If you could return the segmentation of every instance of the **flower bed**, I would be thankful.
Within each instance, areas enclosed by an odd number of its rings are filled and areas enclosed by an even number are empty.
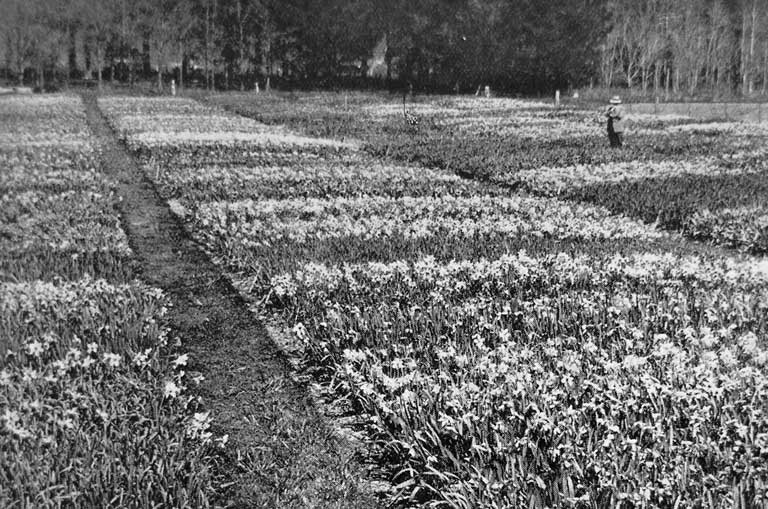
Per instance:
[[[238,94],[212,96],[207,101],[274,124],[285,123],[303,131],[339,137],[354,136],[362,140],[366,150],[375,155],[447,170],[546,196],[554,195],[604,206],[618,214],[623,214],[704,240],[761,254],[765,251],[754,239],[761,226],[744,222],[761,214],[740,214],[738,219],[726,211],[718,217],[719,227],[704,227],[699,216],[717,215],[720,209],[760,208],[768,196],[765,180],[765,128],[760,125],[734,122],[703,122],[680,116],[656,116],[627,113],[626,144],[620,151],[608,148],[604,119],[599,109],[558,108],[542,102],[498,98],[418,97],[408,100],[407,109],[424,120],[416,130],[408,127],[402,119],[402,103],[390,97],[377,95],[347,95],[327,93],[303,96]]]
[[[519,172],[513,175],[500,175],[492,180],[501,184],[513,186],[522,186],[529,191],[549,196],[562,195],[566,196],[583,187],[636,181],[648,179],[667,179],[683,175],[698,176],[729,176],[766,171],[761,161],[754,161],[753,165],[735,164],[728,164],[727,160],[715,157],[708,157],[681,161],[630,161],[618,163],[591,165],[577,165],[561,167],[544,167]]]
[[[176,149],[184,146],[191,147],[210,146],[219,148],[248,146],[251,150],[255,148],[288,151],[298,150],[319,152],[349,150],[354,148],[352,144],[330,140],[321,140],[297,135],[240,117],[215,112],[190,99],[171,99],[149,100],[145,98],[108,98],[99,98],[99,106],[108,117],[115,131],[133,147],[153,148],[159,146],[170,146]]]
[[[728,208],[712,211],[706,209],[695,213],[688,217],[684,225],[684,231],[693,238],[708,240],[754,253],[763,254],[768,253],[768,210],[762,205],[734,208]]]
[[[735,486],[758,499],[765,496],[768,413],[768,345],[765,340],[768,266],[651,255],[598,259],[560,255],[537,259],[521,254],[497,260],[440,264],[430,259],[384,265],[333,266],[313,265],[273,278],[268,302],[291,321],[305,351],[339,390],[350,391],[362,410],[372,415],[381,438],[402,463],[400,481],[426,498],[436,497],[456,506],[514,507],[533,503],[540,506],[615,507],[628,503],[666,506],[675,502],[692,506],[731,499]],[[241,280],[239,287],[246,292],[250,282]]]
[[[214,200],[319,198],[331,196],[361,197],[368,195],[386,194],[393,197],[410,196],[471,196],[478,193],[479,184],[454,175],[418,167],[386,164],[359,155],[337,160],[321,160],[297,157],[271,165],[232,165],[166,164],[154,158],[147,162],[146,171],[153,176],[163,196],[180,201],[190,207],[199,202]]]
[[[176,354],[180,338],[170,338],[166,315],[170,301],[161,291],[137,282],[131,251],[116,210],[119,198],[112,192],[113,184],[101,171],[98,149],[92,142],[81,100],[73,95],[0,98],[0,222],[0,465],[0,507],[207,507],[212,488],[210,418],[186,392],[189,381],[183,370],[188,356]]]
[[[376,442],[396,487],[389,497],[409,505],[464,507],[729,507],[738,501],[745,508],[766,498],[768,434],[767,265],[753,258],[722,258],[722,253],[694,255],[694,246],[602,207],[551,198],[513,194],[479,182],[452,191],[436,170],[417,180],[409,169],[393,165],[371,176],[366,158],[324,161],[319,171],[316,153],[302,150],[272,166],[255,141],[251,161],[243,162],[247,142],[235,156],[208,167],[211,152],[192,143],[178,152],[151,146],[152,131],[144,139],[134,138],[147,163],[145,169],[178,215],[258,312],[273,316],[288,328],[308,370],[335,396],[369,419],[368,438]],[[450,150],[461,170],[473,140],[442,139],[443,153],[425,153],[425,138],[412,134],[405,144],[444,162]],[[583,185],[563,180],[563,194],[590,188],[594,182],[615,184],[634,168],[582,171]],[[475,101],[425,105],[449,119]],[[677,177],[679,168],[659,164],[647,173]],[[502,156],[473,147],[472,157],[482,158]],[[535,172],[535,154],[528,152],[527,171]],[[397,109],[391,104],[377,113],[382,119]],[[531,249],[525,254],[512,249],[523,243]],[[508,101],[509,107],[524,110],[523,102]],[[538,165],[557,157],[544,154]]]
[[[642,238],[647,240],[662,237],[663,233],[625,218],[614,216],[605,210],[548,199],[524,197],[499,197],[478,195],[470,198],[443,197],[439,198],[392,198],[384,197],[340,198],[329,200],[308,199],[225,202],[212,202],[198,206],[193,219],[193,230],[200,232],[207,245],[216,246],[237,243],[246,248],[263,246],[271,249],[283,243],[298,245],[311,242],[359,237],[372,243],[398,242],[412,240],[427,242],[465,242],[471,238],[477,241],[507,236],[523,236],[600,239]]]

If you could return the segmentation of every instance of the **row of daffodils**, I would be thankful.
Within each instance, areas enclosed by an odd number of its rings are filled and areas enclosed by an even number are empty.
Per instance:
[[[755,507],[765,499],[768,480],[768,264],[755,258],[705,256],[680,238],[601,207],[560,200],[550,191],[547,197],[511,194],[508,187],[457,179],[451,174],[405,165],[385,165],[349,146],[315,157],[328,140],[295,142],[295,135],[181,99],[152,100],[105,98],[99,104],[144,159],[145,170],[174,210],[244,296],[284,323],[308,367],[340,398],[346,398],[369,422],[369,438],[377,443],[394,485],[391,497],[407,504],[440,507],[717,507]],[[241,131],[248,125],[251,149],[235,143],[228,152],[217,140]],[[554,189],[574,187],[560,175],[548,172],[530,182]],[[529,116],[541,106],[507,100],[507,110]],[[658,173],[672,176],[676,169],[659,164]],[[582,180],[597,178],[579,169]]]
[[[24,508],[71,507],[206,507],[210,488],[208,415],[197,410],[197,401],[186,395],[185,356],[175,352],[166,322],[169,300],[162,292],[135,279],[133,255],[119,221],[113,182],[102,172],[98,149],[88,128],[84,106],[77,96],[54,95],[50,96],[9,96],[0,100],[0,344],[0,506]]]

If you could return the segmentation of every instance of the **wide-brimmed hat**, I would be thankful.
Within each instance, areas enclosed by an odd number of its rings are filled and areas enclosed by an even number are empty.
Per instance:
[[[610,104],[621,104],[622,101],[618,95],[614,95],[616,96],[611,97],[610,101],[609,99]]]

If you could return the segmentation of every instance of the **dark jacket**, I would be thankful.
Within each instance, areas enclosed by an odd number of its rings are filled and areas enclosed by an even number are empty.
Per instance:
[[[624,130],[623,122],[622,120],[624,115],[623,108],[619,105],[615,105],[611,104],[608,108],[606,112],[606,117],[608,118],[609,126],[609,130],[612,128],[615,133],[622,133]]]

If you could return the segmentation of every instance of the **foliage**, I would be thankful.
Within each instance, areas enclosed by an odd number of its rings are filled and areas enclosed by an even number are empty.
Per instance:
[[[611,30],[606,37],[601,54],[600,77],[605,86],[610,87],[616,84],[627,85],[629,92],[643,95],[688,96],[698,92],[709,93],[716,97],[721,94],[729,94],[738,91],[746,97],[755,94],[759,85],[764,93],[768,84],[765,76],[768,34],[764,24],[768,11],[764,2],[749,0],[735,2],[728,0],[688,0],[672,3],[660,1],[635,2],[621,0],[611,3]]]
[[[173,71],[180,82],[191,78],[208,88],[251,89],[269,79],[323,88],[379,80],[420,89],[474,92],[481,86],[514,93],[540,93],[584,87],[600,82],[604,87],[622,86],[630,95],[680,97],[698,94],[752,96],[766,91],[766,4],[758,0],[688,0],[673,2],[654,0],[563,0],[555,4],[529,0],[423,0],[419,2],[362,0],[257,0],[173,0],[95,1],[2,0],[1,40],[8,68],[20,82],[31,68],[38,86],[45,88],[45,79],[66,61],[68,76],[92,75],[101,82],[103,74],[133,84],[137,76],[156,77],[159,90],[163,88],[164,74]]]
[[[359,137],[367,153],[401,162],[419,164],[541,196],[556,196],[606,207],[614,213],[630,216],[699,239],[738,248],[757,254],[765,252],[762,212],[766,196],[764,150],[760,147],[767,133],[761,125],[732,122],[698,122],[681,117],[658,117],[630,114],[627,143],[619,152],[608,147],[597,111],[556,108],[549,104],[503,99],[492,100],[440,97],[410,104],[409,108],[429,119],[415,132],[405,128],[397,102],[385,96],[357,94],[349,104],[347,121],[343,123],[325,112],[341,108],[342,95],[326,93],[305,97],[297,102],[284,95],[251,99],[245,94],[212,95],[207,101],[273,124],[283,122],[309,133],[318,133],[314,126],[329,118],[322,131],[337,137]],[[753,207],[752,212],[718,214],[717,210]],[[313,101],[320,104],[312,111]]]
[[[203,413],[193,415],[197,400],[180,394],[186,384],[182,360],[175,363],[167,357],[167,328],[161,325],[168,301],[159,291],[134,284],[115,287],[102,280],[81,280],[65,285],[37,282],[0,285],[0,305],[4,318],[0,338],[4,360],[0,378],[0,396],[4,441],[0,456],[4,465],[0,494],[3,506],[53,507],[65,500],[73,506],[140,507],[160,503],[183,507],[206,507],[210,489],[209,461],[198,440],[207,437]]]
[[[0,504],[4,507],[208,507],[214,488],[215,440],[209,429],[210,417],[186,390],[192,382],[184,370],[189,356],[175,352],[181,344],[178,338],[169,338],[167,315],[171,300],[159,290],[137,281],[133,256],[117,214],[118,199],[109,178],[101,172],[98,149],[92,142],[81,101],[74,96],[0,97],[0,161],[4,162],[0,183],[0,404]]]
[[[209,167],[207,138],[237,135],[244,120],[201,108],[194,113],[196,132],[185,132],[188,111],[172,118],[173,101],[142,104],[153,111],[127,139],[145,154],[146,171],[193,234],[259,312],[270,313],[288,327],[308,370],[334,394],[370,417],[368,437],[378,448],[396,488],[389,495],[402,504],[430,507],[755,507],[766,499],[767,414],[766,265],[763,260],[710,250],[694,255],[697,245],[601,207],[562,198],[597,184],[628,186],[651,179],[704,179],[712,171],[748,179],[751,156],[737,157],[747,144],[740,134],[680,134],[677,124],[636,124],[653,143],[624,152],[589,152],[598,140],[578,133],[589,113],[551,111],[538,104],[510,101],[475,102],[441,99],[418,105],[433,114],[434,125],[408,135],[397,103],[358,104],[354,124],[337,132],[363,136],[370,151],[399,159],[442,161],[401,197],[399,183],[413,178],[410,165],[394,164],[378,169],[380,180],[364,167],[380,160],[348,147],[342,157],[317,164],[311,144],[297,146],[283,129],[253,122],[252,131],[284,138],[258,157],[245,161],[243,145],[216,145],[216,162]],[[123,125],[135,105],[120,99],[104,99],[114,125]],[[449,187],[439,169],[448,167],[489,181]],[[549,145],[514,138],[528,128],[553,134]],[[730,166],[711,155],[721,147],[731,147]],[[472,137],[472,128],[495,116],[486,132]],[[171,132],[175,152],[155,141]],[[311,130],[311,122],[287,112],[286,118]],[[509,186],[527,186],[539,196],[514,193]],[[312,114],[311,102],[297,98],[305,112]],[[431,180],[436,191],[431,197],[422,192]],[[566,141],[555,155],[543,150]],[[317,181],[326,194],[307,191]],[[378,192],[369,183],[396,186]],[[510,117],[509,123],[498,121],[499,110]],[[267,114],[278,121],[278,106]],[[522,130],[514,117],[527,119]],[[440,133],[462,133],[440,139]]]
[[[494,87],[529,91],[585,82],[596,70],[598,44],[608,29],[605,3],[588,0],[569,0],[553,8],[537,2],[481,2],[466,0],[388,3],[371,1],[327,0],[311,2],[262,0],[253,3],[242,0],[175,0],[126,2],[100,0],[93,5],[76,0],[53,4],[44,0],[21,2],[4,0],[3,11],[12,13],[6,39],[10,65],[20,78],[27,64],[42,70],[55,68],[56,56],[63,41],[71,56],[69,74],[76,74],[78,45],[74,42],[81,34],[93,43],[86,49],[89,68],[101,81],[103,69],[108,68],[112,80],[119,71],[124,81],[133,81],[137,73],[149,74],[148,61],[157,69],[158,85],[162,89],[162,73],[173,63],[184,68],[184,58],[202,63],[206,86],[213,87],[213,69],[226,76],[226,87],[251,88],[255,77],[274,76],[301,82],[330,83],[347,78],[365,78],[373,48],[383,42],[388,81],[394,76],[401,81],[429,87],[474,89],[480,83],[491,83]],[[116,70],[121,65],[129,70]]]

